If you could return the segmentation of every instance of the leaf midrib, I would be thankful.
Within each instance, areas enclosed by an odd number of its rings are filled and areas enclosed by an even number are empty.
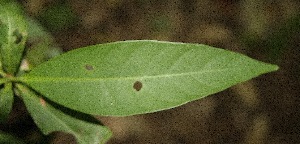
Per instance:
[[[100,78],[96,78],[78,77],[55,77],[37,76],[32,76],[28,75],[23,77],[19,77],[19,80],[23,82],[34,81],[52,81],[50,82],[59,81],[100,81],[119,80],[128,80],[147,79],[165,78],[172,77],[178,77],[183,76],[196,75],[208,73],[217,72],[224,72],[228,71],[237,70],[237,68],[228,68],[224,69],[210,70],[191,72],[182,73],[168,74],[143,76],[123,77],[116,77]]]

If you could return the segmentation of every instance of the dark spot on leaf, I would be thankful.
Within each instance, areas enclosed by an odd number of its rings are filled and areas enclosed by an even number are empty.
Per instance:
[[[142,84],[140,81],[136,81],[133,86],[133,87],[136,91],[140,91],[143,85]]]
[[[19,31],[18,29],[14,31],[13,34],[16,38],[15,43],[18,44],[22,41],[23,36],[22,35]]]
[[[85,67],[86,70],[93,70],[94,69],[92,65],[90,65],[86,64]]]

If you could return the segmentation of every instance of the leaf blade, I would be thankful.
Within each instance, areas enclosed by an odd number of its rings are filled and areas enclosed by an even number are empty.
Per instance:
[[[106,127],[102,126],[97,122],[93,123],[78,119],[72,116],[61,111],[59,111],[64,108],[60,108],[59,110],[54,107],[49,103],[24,86],[18,84],[17,86],[19,91],[21,94],[27,108],[34,120],[37,125],[45,135],[55,131],[61,131],[72,134],[74,135],[78,143],[87,144],[105,143],[109,139],[111,135],[110,131]],[[86,120],[91,117],[85,115]],[[75,112],[72,114],[77,115],[77,113]]]
[[[0,6],[0,48],[1,60],[4,71],[5,71],[10,74],[15,74],[17,71],[20,64],[23,53],[25,47],[25,43],[27,38],[27,27],[26,22],[22,14],[20,7],[15,3],[11,2],[6,2],[8,3],[2,3]]]
[[[46,63],[39,66],[21,79],[26,83],[50,99],[68,107],[83,112],[92,114],[122,116],[153,112],[160,110],[168,109],[206,96],[223,90],[233,85],[250,79],[261,74],[277,70],[277,66],[264,63],[257,61],[243,55],[204,45],[151,41],[128,41],[99,45],[97,45],[75,50],[53,59]],[[135,82],[140,82],[142,87],[137,90],[134,86]]]
[[[0,95],[0,122],[3,122],[7,120],[8,116],[9,115],[11,110],[12,110],[13,100],[14,100],[14,96],[12,88],[12,83],[9,82],[4,84],[4,88],[2,90],[1,88]]]

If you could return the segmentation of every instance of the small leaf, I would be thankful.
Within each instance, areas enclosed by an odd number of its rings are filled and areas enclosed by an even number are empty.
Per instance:
[[[10,112],[12,108],[14,97],[13,91],[12,88],[12,83],[9,82],[4,84],[4,88],[0,90],[0,122],[5,122],[7,119]]]
[[[16,73],[19,67],[23,53],[27,36],[26,27],[26,22],[23,17],[23,14],[20,8],[17,4],[13,3],[7,3],[9,2],[5,3],[1,3],[0,8],[0,49],[1,59],[4,71],[5,71],[10,74],[12,74]]]
[[[93,144],[104,143],[111,137],[111,132],[105,127],[101,125],[92,117],[88,115],[79,113],[71,110],[60,111],[66,108],[55,106],[55,107],[39,96],[27,88],[23,86],[18,84],[17,86],[22,97],[29,112],[37,125],[45,135],[55,131],[62,131],[68,133],[73,134],[77,140],[78,143],[83,144]],[[90,120],[89,122],[83,119]],[[76,117],[81,118],[81,119],[74,118]],[[67,111],[70,113],[66,114]]]
[[[54,38],[35,20],[28,18],[27,17],[27,22],[30,27],[28,27],[28,32],[27,49],[25,57],[26,60],[28,60],[30,69],[35,66],[42,63],[47,60],[58,55],[62,53],[62,50],[56,46]]]
[[[86,113],[100,115],[105,115],[122,116],[146,113],[167,109],[193,101],[223,90],[238,83],[248,80],[261,74],[277,70],[277,66],[257,61],[246,56],[221,49],[214,48],[206,45],[151,41],[127,41],[91,46],[75,50],[61,55],[38,66],[25,76],[20,79],[48,98],[67,107]]]
[[[45,27],[51,31],[58,31],[73,26],[77,23],[77,18],[75,14],[73,13],[72,8],[71,8],[69,3],[65,1],[60,1],[62,2],[54,3],[52,4],[54,5],[49,5],[40,13],[39,18],[38,18]]]

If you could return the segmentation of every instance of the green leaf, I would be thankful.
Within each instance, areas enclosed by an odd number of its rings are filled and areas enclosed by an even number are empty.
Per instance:
[[[28,42],[30,46],[28,48],[26,52],[26,57],[25,55],[26,60],[28,60],[30,68],[42,63],[43,62],[62,53],[62,50],[56,46],[54,38],[48,33],[43,28],[38,22],[32,19],[28,18],[27,19],[28,25],[30,25],[30,27],[28,29],[28,37],[27,44]]]
[[[0,51],[1,59],[4,71],[5,71],[10,74],[15,74],[18,70],[20,64],[24,49],[27,36],[26,27],[26,22],[23,17],[23,14],[21,10],[17,4],[13,3],[1,3],[0,8]]]
[[[45,27],[51,31],[58,31],[60,30],[69,28],[73,26],[77,23],[77,18],[72,9],[70,6],[69,2],[65,1],[59,1],[61,2],[53,3],[53,5],[48,5],[40,14],[38,18]]]
[[[9,82],[4,84],[4,88],[0,90],[0,122],[5,122],[7,119],[10,112],[12,108],[14,97],[12,86],[12,83]]]
[[[108,140],[112,133],[105,127],[101,125],[92,117],[88,115],[79,113],[54,104],[54,105],[49,103],[41,97],[24,86],[18,84],[17,87],[21,95],[29,112],[37,125],[45,135],[55,131],[62,131],[68,133],[73,134],[77,140],[78,143],[83,144],[93,144],[104,143]],[[68,114],[64,113],[68,111]]]
[[[7,78],[2,78],[1,76],[0,81],[0,85],[1,85],[9,81]]]
[[[178,106],[223,90],[238,83],[248,80],[261,74],[277,70],[278,66],[260,62],[243,55],[225,50],[211,47],[206,45],[151,41],[126,41],[107,44],[96,45],[74,50],[56,57],[36,67],[29,73],[20,79],[48,98],[67,107],[90,114],[103,115],[123,116],[130,115],[153,112]]]
[[[26,143],[20,140],[20,139],[8,134],[0,132],[0,143],[3,144],[24,144]]]

